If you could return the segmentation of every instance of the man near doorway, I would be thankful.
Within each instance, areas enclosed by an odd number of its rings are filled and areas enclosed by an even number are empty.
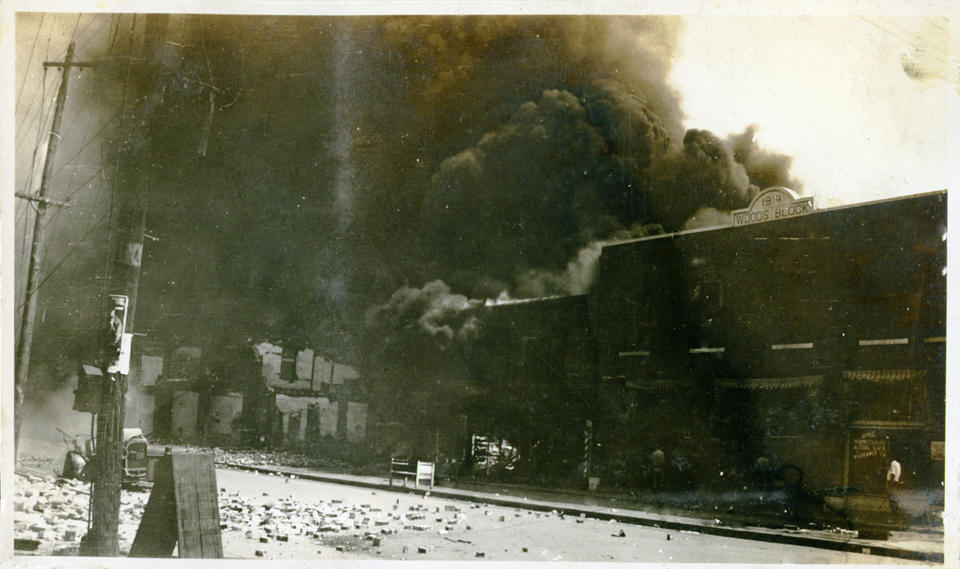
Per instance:
[[[662,490],[664,483],[665,454],[658,446],[651,454],[651,461],[653,481],[653,490]]]
[[[902,464],[894,457],[892,457],[888,466],[886,477],[886,483],[885,487],[888,498],[891,515],[895,518],[899,513],[899,488],[901,484]]]

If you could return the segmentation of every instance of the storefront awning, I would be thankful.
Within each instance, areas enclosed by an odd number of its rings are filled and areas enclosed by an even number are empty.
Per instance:
[[[812,375],[808,376],[780,377],[755,378],[727,379],[718,380],[718,386],[722,388],[732,389],[769,390],[778,389],[807,388],[819,385],[824,379],[824,375]]]
[[[694,383],[687,379],[639,379],[626,382],[626,387],[640,391],[653,391],[684,390],[694,388]]]
[[[858,381],[883,382],[910,381],[922,378],[924,374],[923,370],[903,369],[880,369],[878,370],[845,370],[842,375],[844,379]]]

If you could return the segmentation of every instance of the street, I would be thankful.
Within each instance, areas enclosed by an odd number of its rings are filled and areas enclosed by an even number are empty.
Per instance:
[[[637,525],[496,506],[474,504],[397,492],[389,492],[230,470],[218,470],[222,521],[229,525],[223,536],[227,557],[254,558],[259,550],[266,559],[402,559],[528,561],[564,561],[778,563],[896,563],[900,560],[860,554],[855,554],[642,527]],[[343,522],[360,527],[326,532],[317,529]],[[270,538],[261,543],[268,527],[273,535],[285,535],[289,542]],[[231,513],[231,504],[242,504],[248,513]],[[377,535],[380,546],[364,535]],[[317,514],[322,514],[322,522],[315,522]]]
[[[446,499],[398,491],[386,491],[222,468],[216,471],[225,558],[254,559],[327,559],[569,561],[775,563],[908,563],[893,558],[714,536],[688,531],[665,530],[612,521]],[[16,483],[14,537],[39,541],[35,555],[74,555],[85,525],[87,485],[76,481],[56,482],[54,458],[22,457]],[[124,491],[121,512],[121,553],[126,554],[133,539],[149,493]]]

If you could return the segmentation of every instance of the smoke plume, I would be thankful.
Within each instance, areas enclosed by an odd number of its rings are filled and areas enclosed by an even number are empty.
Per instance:
[[[790,158],[758,149],[752,127],[726,140],[702,130],[684,130],[679,95],[667,81],[682,26],[679,19],[655,17],[248,17],[204,15],[171,18],[166,29],[176,35],[160,47],[146,97],[137,103],[138,123],[125,143],[140,168],[148,170],[147,233],[137,312],[138,330],[153,339],[222,344],[267,337],[314,348],[373,372],[389,369],[397,376],[422,367],[425,351],[455,360],[482,329],[482,301],[502,294],[522,298],[588,292],[602,242],[683,229],[692,217],[717,216],[748,204],[758,188],[776,184],[799,188],[789,175]],[[103,276],[104,263],[72,267],[73,277],[95,281]],[[102,87],[115,95],[121,91],[113,79]],[[63,305],[77,304],[64,293]]]
[[[452,293],[450,287],[438,280],[428,283],[420,289],[407,287],[396,290],[385,304],[372,308],[367,315],[367,325],[380,330],[387,330],[392,332],[381,337],[385,345],[394,342],[398,337],[409,336],[416,341],[435,341],[439,349],[444,349],[456,340],[465,340],[475,336],[477,329],[477,310],[483,303],[478,300],[472,300],[462,295]]]
[[[792,157],[763,150],[756,144],[756,125],[750,125],[740,135],[732,135],[727,139],[733,152],[733,157],[736,162],[742,165],[746,172],[752,186],[761,190],[771,186],[784,186],[799,192],[803,189],[800,181],[791,177],[789,172],[792,161]]]

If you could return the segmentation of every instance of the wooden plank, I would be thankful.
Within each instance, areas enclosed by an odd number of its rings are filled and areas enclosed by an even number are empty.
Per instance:
[[[170,557],[174,547],[177,543],[180,558],[222,558],[223,554],[215,467],[212,455],[173,454],[160,459],[155,476],[155,483],[130,554],[133,557]]]
[[[129,557],[170,557],[178,540],[177,519],[171,457],[165,456],[157,462],[154,477],[155,481],[148,502],[145,507],[137,533],[129,553]]]
[[[215,467],[212,454],[197,455],[198,467],[194,470],[196,477],[196,486],[198,494],[198,514],[200,530],[202,558],[223,558],[218,499],[218,492]]]
[[[202,558],[199,517],[199,501],[197,493],[195,471],[197,462],[194,455],[184,455],[173,456],[174,486],[176,495],[179,547],[179,558]]]

